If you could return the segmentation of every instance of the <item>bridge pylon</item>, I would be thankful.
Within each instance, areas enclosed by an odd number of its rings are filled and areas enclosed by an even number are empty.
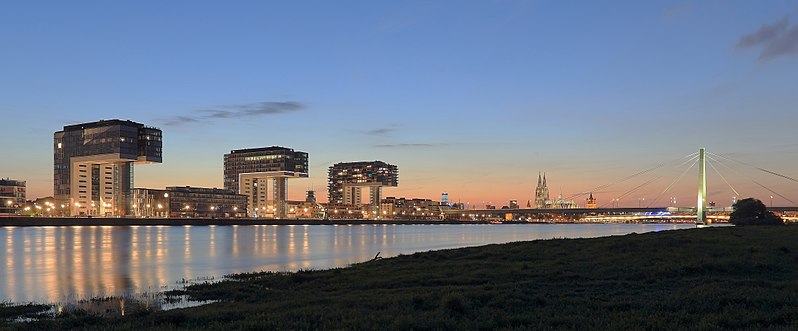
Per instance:
[[[706,163],[705,154],[705,148],[701,147],[699,151],[699,173],[698,192],[696,210],[697,213],[696,224],[702,225],[711,223],[706,216],[706,171],[705,167]]]

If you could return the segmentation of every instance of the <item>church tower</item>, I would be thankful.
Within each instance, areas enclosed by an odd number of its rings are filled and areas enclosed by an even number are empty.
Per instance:
[[[549,191],[547,187],[546,178],[544,173],[542,178],[540,172],[535,193],[535,204],[537,209],[542,209],[547,207],[547,201],[550,200],[549,195]]]
[[[593,209],[597,208],[597,204],[591,192],[589,197],[586,202],[585,208],[592,209]]]

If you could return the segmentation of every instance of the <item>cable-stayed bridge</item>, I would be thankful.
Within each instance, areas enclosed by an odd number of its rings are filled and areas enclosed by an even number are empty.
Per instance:
[[[602,192],[614,186],[641,178],[668,166],[674,166],[681,171],[654,199],[649,199],[643,207],[644,198],[638,201],[638,208],[628,208],[618,207],[618,202],[651,185],[664,177],[660,175],[636,184],[595,208],[570,208],[484,209],[454,209],[444,210],[444,218],[464,220],[492,220],[546,222],[617,222],[621,223],[636,222],[665,222],[707,224],[727,221],[733,207],[715,207],[713,203],[707,206],[707,164],[734,194],[732,203],[745,196],[729,181],[729,177],[723,175],[719,168],[733,172],[734,178],[742,178],[750,181],[759,188],[769,192],[770,204],[769,209],[779,215],[788,222],[798,222],[798,204],[786,194],[775,189],[760,180],[755,179],[734,168],[740,166],[792,184],[798,184],[798,179],[742,161],[736,160],[726,156],[707,152],[703,147],[698,151],[674,160],[668,161],[619,179],[570,196],[568,200],[581,197],[594,192]],[[695,205],[687,207],[678,207],[674,198],[670,197],[670,206],[657,206],[690,171],[697,167],[698,176]],[[792,205],[785,207],[773,207],[774,195]]]

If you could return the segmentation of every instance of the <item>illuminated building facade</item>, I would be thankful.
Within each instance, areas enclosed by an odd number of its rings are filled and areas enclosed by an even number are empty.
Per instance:
[[[162,134],[161,130],[130,121],[115,119],[65,126],[62,131],[54,132],[54,196],[56,204],[68,206],[68,215],[90,215],[109,216],[126,215],[130,213],[134,175],[133,164],[150,164],[162,162]]]
[[[12,180],[7,178],[5,179],[0,179],[0,214],[13,214],[18,212],[23,205],[24,207],[26,200],[26,181]]]
[[[224,156],[224,188],[248,196],[247,208],[249,215],[253,217],[261,217],[268,216],[276,218],[287,218],[287,206],[286,202],[287,190],[287,179],[292,178],[308,178],[308,154],[285,147],[272,146],[271,147],[234,150]],[[269,191],[271,185],[271,196]]]
[[[536,188],[535,195],[535,207],[539,209],[547,208],[547,203],[550,199],[549,191],[547,187],[546,178],[544,173],[542,178],[540,172]]]
[[[585,208],[592,209],[598,208],[597,207],[597,202],[595,198],[593,196],[591,191],[589,198],[587,198],[585,206]]]
[[[564,199],[561,193],[558,196],[554,201],[549,198],[549,191],[547,184],[545,173],[541,176],[539,173],[539,176],[535,194],[535,206],[539,209],[565,209],[578,208],[577,204],[572,200]]]
[[[361,191],[364,186],[370,188],[369,205],[371,208],[370,218],[377,218],[381,217],[380,206],[382,190],[383,186],[394,187],[398,186],[398,167],[381,161],[365,161],[361,162],[355,162],[337,163],[329,168],[328,179],[328,191],[329,203],[333,205],[362,206],[362,195]]]
[[[133,190],[133,196],[132,215],[139,217],[197,217],[205,218],[224,217],[246,217],[247,196],[225,189],[182,186],[184,187],[168,187],[164,189],[157,189],[137,188]]]
[[[442,219],[441,203],[430,199],[414,198],[411,199],[403,198],[388,197],[382,200],[382,210],[383,218],[392,219]]]

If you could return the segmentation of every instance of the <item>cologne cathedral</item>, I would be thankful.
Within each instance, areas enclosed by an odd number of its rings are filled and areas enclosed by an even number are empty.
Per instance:
[[[572,200],[567,200],[563,198],[562,193],[559,194],[556,200],[551,200],[545,174],[541,176],[540,172],[535,193],[535,206],[539,209],[565,209],[578,208],[577,204]]]

